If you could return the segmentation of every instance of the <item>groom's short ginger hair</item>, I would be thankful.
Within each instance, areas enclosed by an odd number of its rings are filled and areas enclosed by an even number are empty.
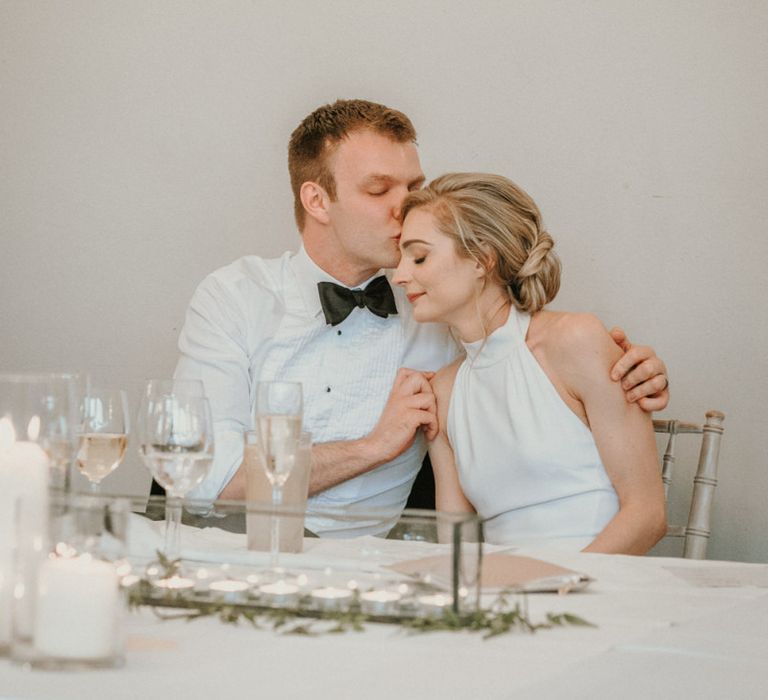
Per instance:
[[[327,193],[333,202],[336,197],[335,180],[328,164],[329,157],[341,141],[352,132],[367,129],[400,143],[416,141],[416,132],[409,118],[401,112],[382,105],[364,100],[338,100],[334,103],[321,106],[305,118],[293,132],[290,138],[288,150],[288,164],[294,199],[295,217],[299,230],[303,230],[306,216],[300,197],[301,186],[305,182],[317,182]]]

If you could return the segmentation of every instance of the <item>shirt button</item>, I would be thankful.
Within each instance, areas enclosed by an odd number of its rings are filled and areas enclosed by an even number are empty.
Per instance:
[[[341,330],[337,330],[337,335],[340,336],[342,335],[342,331]]]
[[[325,388],[327,393],[331,392],[331,387],[329,386]]]

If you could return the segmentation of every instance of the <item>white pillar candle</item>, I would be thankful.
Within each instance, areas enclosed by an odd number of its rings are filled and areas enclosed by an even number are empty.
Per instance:
[[[0,419],[0,646],[9,644],[12,615],[13,568],[14,548],[18,547],[17,560],[25,585],[33,585],[37,566],[36,561],[42,555],[48,526],[48,484],[49,460],[42,448],[34,442],[16,440],[16,433],[9,418],[4,417]],[[17,611],[16,623],[20,632],[25,635],[31,634],[31,605],[21,605]],[[39,419],[36,424],[32,419],[28,432],[33,433],[39,429]],[[37,434],[30,434],[31,439],[36,439]]]
[[[331,587],[322,587],[311,592],[311,598],[314,604],[321,609],[329,611],[341,609],[347,607],[351,601],[352,597],[352,591],[343,588]]]
[[[376,615],[387,615],[395,612],[397,603],[401,600],[402,595],[394,591],[386,590],[372,590],[360,594],[361,609],[367,614]]]
[[[12,616],[11,610],[12,590],[12,568],[13,562],[11,549],[4,530],[3,523],[0,522],[0,650],[10,643]],[[5,519],[5,513],[0,513],[0,519]]]
[[[43,655],[57,659],[94,660],[110,658],[117,652],[119,609],[119,581],[114,565],[85,555],[79,557],[50,559],[43,562],[39,571],[37,591],[37,607],[34,629],[34,647]]]

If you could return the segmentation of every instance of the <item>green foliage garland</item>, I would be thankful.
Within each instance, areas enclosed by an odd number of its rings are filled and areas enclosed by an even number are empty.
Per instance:
[[[515,591],[503,591],[490,608],[461,614],[446,609],[440,616],[418,617],[398,617],[369,615],[361,611],[358,603],[345,611],[324,611],[263,607],[251,604],[235,604],[218,601],[189,600],[181,593],[168,590],[159,597],[153,584],[148,579],[141,579],[129,590],[129,607],[151,606],[160,619],[181,619],[192,620],[203,617],[217,616],[222,623],[235,624],[244,621],[259,629],[270,627],[281,634],[314,636],[365,630],[365,622],[385,622],[398,624],[409,633],[469,631],[479,633],[486,639],[516,631],[533,633],[539,630],[562,626],[595,626],[578,616],[568,613],[548,613],[543,622],[533,623],[529,616],[525,594],[512,605],[508,599]],[[178,573],[180,561],[170,561],[159,552],[158,560],[166,578]]]

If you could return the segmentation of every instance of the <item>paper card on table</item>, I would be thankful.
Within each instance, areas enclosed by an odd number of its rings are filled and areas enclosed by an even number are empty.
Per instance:
[[[491,553],[483,557],[481,573],[482,591],[489,592],[511,589],[528,592],[565,592],[582,589],[592,580],[589,576],[545,561],[529,557],[502,553]],[[423,579],[428,577],[437,584],[445,586],[449,585],[452,559],[449,554],[399,562],[388,567],[400,573]]]

